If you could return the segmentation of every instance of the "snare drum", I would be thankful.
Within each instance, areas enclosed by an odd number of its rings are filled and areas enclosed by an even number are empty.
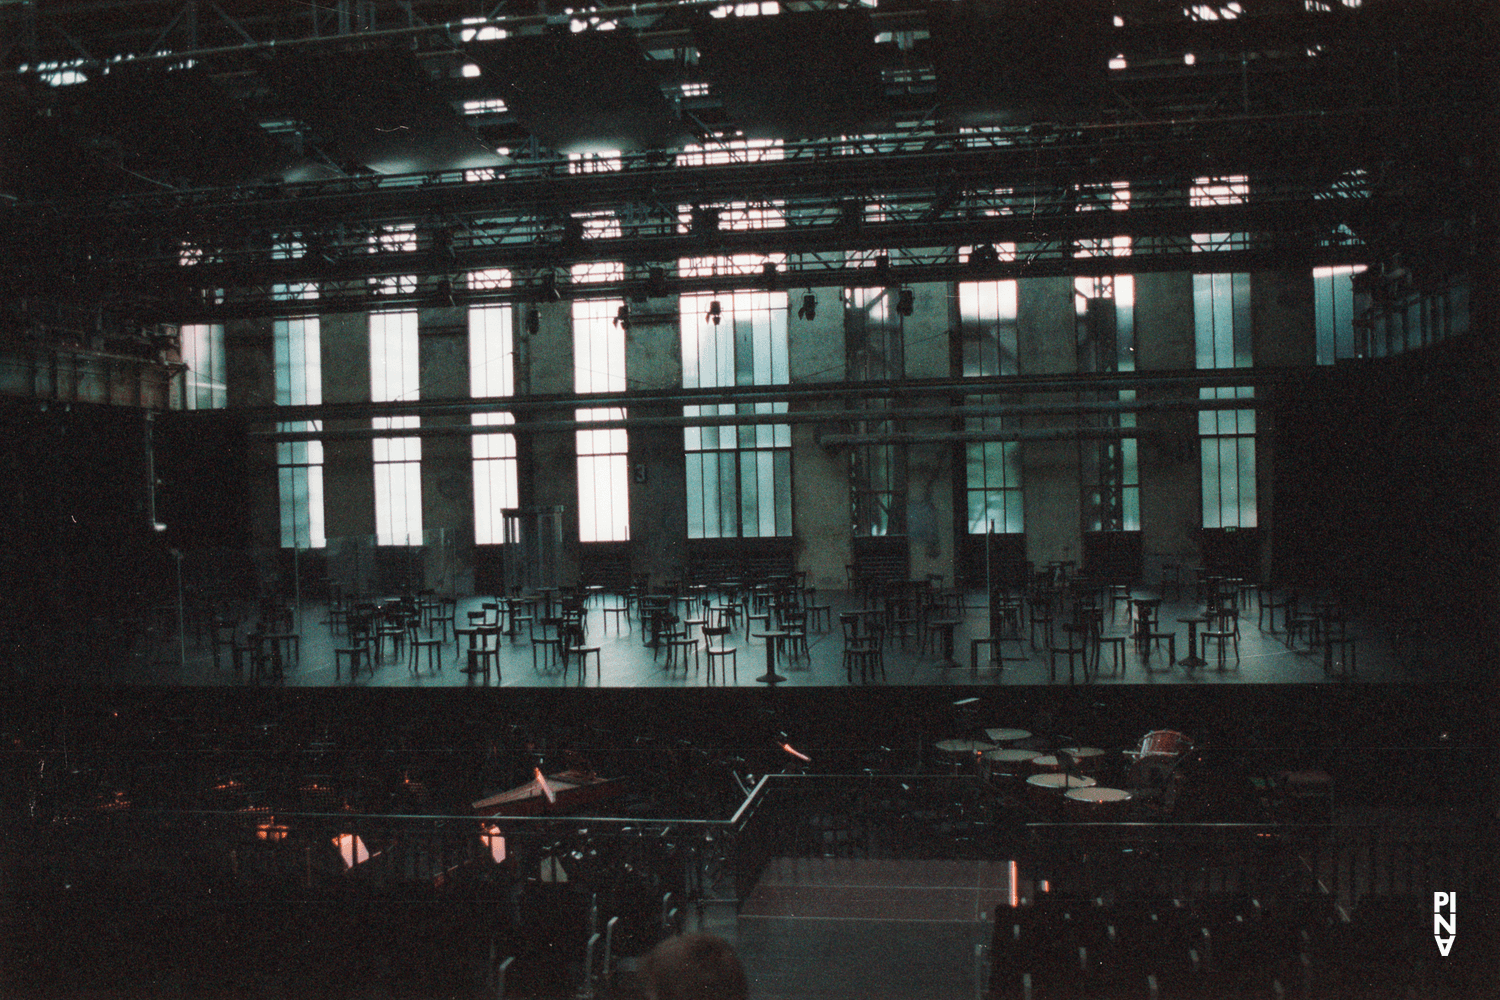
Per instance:
[[[1192,741],[1182,733],[1174,731],[1154,731],[1147,734],[1142,738],[1140,754],[1145,755],[1153,754],[1172,755],[1179,755],[1192,749]]]
[[[1033,751],[1007,748],[989,751],[982,754],[980,764],[981,772],[986,779],[997,782],[1015,780],[1030,773],[1029,763],[1037,754]]]
[[[1064,816],[1071,822],[1118,822],[1126,815],[1132,796],[1126,790],[1100,787],[1069,788],[1064,794]]]

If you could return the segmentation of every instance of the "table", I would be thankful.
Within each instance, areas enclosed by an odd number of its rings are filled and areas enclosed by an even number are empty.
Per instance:
[[[950,668],[959,666],[953,657],[954,637],[954,629],[961,624],[961,620],[955,619],[941,619],[928,622],[929,627],[940,630],[942,637],[942,651],[943,659],[936,665],[942,668]]]
[[[464,628],[454,627],[456,640],[464,635],[469,638],[467,664],[461,671],[468,674],[487,673],[487,670],[478,665],[479,657],[474,654],[491,651],[488,639],[480,637],[496,636],[495,650],[498,650],[500,630],[498,625],[479,625]]]
[[[1135,610],[1135,636],[1138,644],[1144,645],[1150,641],[1148,637],[1155,623],[1156,611],[1162,602],[1162,598],[1132,598],[1131,602]]]
[[[256,668],[258,678],[268,659],[272,668],[271,677],[280,680],[283,676],[285,666],[289,663],[297,663],[300,659],[300,635],[293,632],[262,632],[252,636],[257,647],[257,651],[252,661]],[[283,647],[286,654],[283,658]]]
[[[1200,624],[1208,624],[1210,619],[1204,615],[1199,617],[1179,618],[1177,622],[1189,625],[1189,652],[1185,657],[1178,661],[1180,665],[1190,668],[1206,666],[1206,660],[1197,655],[1197,629]]]
[[[788,634],[781,630],[766,630],[768,631],[754,633],[754,636],[765,640],[765,644],[767,659],[767,673],[755,679],[759,682],[771,684],[782,682],[788,679],[776,673],[775,652],[778,642]]]
[[[663,643],[662,633],[672,622],[673,615],[670,610],[672,595],[656,594],[641,597],[641,613],[643,621],[647,622],[649,627],[646,631],[645,645],[654,649],[659,648]]]

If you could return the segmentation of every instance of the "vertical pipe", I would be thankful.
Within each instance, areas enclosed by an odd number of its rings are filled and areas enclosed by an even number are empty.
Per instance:
[[[514,960],[514,956],[508,956],[499,965],[496,970],[496,1000],[505,1000],[506,990],[506,976],[510,966]]]
[[[185,675],[186,665],[185,640],[185,609],[182,578],[182,552],[173,548],[172,553],[175,562],[177,595],[177,608],[179,647],[179,665]]]
[[[591,999],[594,995],[594,961],[595,951],[601,936],[596,932],[591,934],[587,941],[584,970],[583,995]]]
[[[612,951],[615,928],[620,919],[617,915],[607,920],[605,934],[605,948],[602,963],[602,968],[604,983],[607,989],[611,984]]]

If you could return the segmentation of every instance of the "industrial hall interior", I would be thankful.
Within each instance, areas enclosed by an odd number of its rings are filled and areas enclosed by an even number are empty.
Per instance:
[[[662,998],[660,944],[695,931],[726,940],[755,1000],[1475,997],[1495,968],[1495,664],[1500,663],[1495,488],[1500,16],[1482,0],[696,0],[618,4],[581,0],[0,0],[0,600],[0,996],[99,998]]]

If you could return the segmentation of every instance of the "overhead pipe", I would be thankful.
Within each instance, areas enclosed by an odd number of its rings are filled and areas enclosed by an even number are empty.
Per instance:
[[[841,445],[946,443],[993,441],[1049,441],[1093,439],[1110,440],[1139,437],[1143,433],[1137,428],[1100,428],[1076,426],[1033,430],[989,430],[934,432],[839,433],[818,436],[818,443],[825,447]]]
[[[1059,373],[1050,375],[973,377],[955,376],[900,381],[879,380],[704,388],[679,388],[583,394],[565,393],[519,397],[498,397],[235,408],[234,414],[250,422],[284,422],[407,416],[425,417],[465,415],[484,412],[530,413],[536,411],[751,403],[839,397],[849,399],[886,398],[916,399],[937,396],[977,396],[1051,392],[1114,392],[1119,390],[1216,388],[1270,385],[1308,376],[1307,368],[1240,368],[1236,369],[1181,369],[1149,372]]]
[[[821,423],[869,423],[891,421],[939,421],[970,418],[1187,411],[1256,409],[1259,401],[1253,398],[1001,404],[930,408],[911,408],[868,410],[800,411],[743,414],[679,416],[675,415],[625,417],[596,420],[581,419],[515,422],[510,424],[454,424],[384,429],[360,428],[314,431],[250,431],[248,437],[282,442],[321,440],[366,440],[408,437],[461,437],[482,434],[526,434],[642,428],[676,428]],[[819,435],[818,440],[826,443],[839,435]],[[598,409],[607,407],[581,406],[577,409]],[[1133,428],[1123,436],[1136,436]]]

